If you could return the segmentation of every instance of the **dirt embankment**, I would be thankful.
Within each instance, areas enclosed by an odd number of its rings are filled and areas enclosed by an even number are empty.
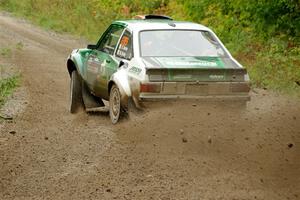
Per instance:
[[[15,51],[10,58],[0,57],[1,61],[18,67],[22,74],[22,84],[26,91],[26,109],[9,122],[1,122],[0,139],[0,199],[193,199],[277,199],[300,199],[300,104],[299,100],[260,90],[252,93],[252,100],[243,112],[233,106],[223,104],[205,103],[196,101],[188,102],[152,103],[144,114],[135,116],[129,120],[125,120],[113,127],[107,114],[92,114],[80,113],[74,116],[68,113],[69,78],[65,66],[67,56],[73,48],[85,46],[84,42],[67,37],[43,31],[27,23],[1,14],[0,19],[0,44],[13,45],[21,41],[24,46],[21,51]]]

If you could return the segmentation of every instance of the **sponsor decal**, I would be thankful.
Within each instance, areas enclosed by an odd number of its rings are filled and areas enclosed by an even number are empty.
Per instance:
[[[89,71],[93,73],[97,73],[98,69],[97,63],[90,61],[88,61],[88,66],[87,67],[88,71]]]
[[[176,66],[193,66],[210,67],[216,67],[218,66],[216,62],[204,61],[205,60],[201,61],[192,61],[188,62],[184,61],[167,61],[166,63],[167,65]]]
[[[222,80],[226,77],[223,75],[209,75],[209,78],[213,80]]]
[[[175,75],[174,74],[173,79],[191,79],[192,77],[192,75]]]
[[[117,51],[117,55],[124,58],[126,57],[126,55],[127,47],[123,47],[121,50],[121,48]],[[122,49],[125,48],[126,48],[126,49]]]
[[[130,73],[138,75],[141,73],[142,69],[138,68],[133,66],[133,68],[132,66],[129,70],[129,74]]]
[[[105,61],[101,63],[100,68],[99,70],[101,75],[104,76],[106,74]]]
[[[163,66],[169,68],[167,67],[178,68],[222,68],[224,67],[224,63],[223,63],[221,58],[217,57],[176,57],[174,58],[168,57],[164,58],[156,58],[156,62],[158,62]]]
[[[92,59],[89,59],[88,61],[88,65],[87,67],[88,71],[92,72],[93,73],[98,73],[100,70],[101,74],[104,69],[105,71],[104,67],[105,69],[105,62],[101,62],[100,59],[96,58]]]

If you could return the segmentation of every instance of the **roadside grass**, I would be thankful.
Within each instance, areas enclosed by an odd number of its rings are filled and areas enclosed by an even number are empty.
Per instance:
[[[7,78],[1,79],[0,80],[0,107],[2,107],[5,103],[7,99],[19,85],[20,81],[20,75],[17,74]]]
[[[24,45],[21,41],[19,42],[18,42],[15,46],[17,50],[23,50],[24,46]]]
[[[90,40],[95,41],[100,37],[100,35],[105,29],[109,23],[113,20],[112,16],[106,16],[107,12],[103,14],[96,18],[91,11],[93,4],[91,1],[71,0],[63,0],[65,1],[57,0],[50,1],[46,0],[40,0],[33,3],[32,0],[10,0],[2,2],[0,1],[0,10],[7,11],[18,17],[23,17],[31,21],[35,24],[40,26],[47,30],[54,30],[59,33],[70,33],[75,36],[82,36]]]
[[[20,74],[16,72],[14,67],[7,67],[0,65],[0,108],[4,105],[8,97],[14,92],[15,88],[19,86],[20,82]],[[14,45],[8,47],[4,47],[0,48],[0,60],[2,56],[5,60],[5,58],[11,57],[14,51],[17,50],[22,51],[25,45],[21,42],[19,42]]]
[[[11,57],[13,52],[13,50],[23,50],[24,46],[25,45],[21,42],[16,43],[14,46],[4,47],[0,47],[0,56],[7,57]]]
[[[236,51],[233,51],[233,55],[248,71],[250,75],[252,86],[260,88],[269,89],[283,93],[300,97],[300,46],[295,45],[289,47],[289,43],[278,39],[274,38],[269,41],[264,43],[253,40],[249,40],[244,46],[237,42],[233,45],[242,46],[244,49]]]
[[[12,54],[12,49],[8,47],[3,47],[5,48],[0,48],[0,55],[6,57],[10,57]]]

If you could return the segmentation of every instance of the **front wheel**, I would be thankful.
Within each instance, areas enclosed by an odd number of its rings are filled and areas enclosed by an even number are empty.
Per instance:
[[[76,70],[73,70],[71,74],[70,91],[70,113],[76,113],[78,110],[82,105],[82,87],[81,83],[80,78]]]
[[[121,113],[121,95],[119,90],[117,86],[115,85],[113,85],[110,91],[109,102],[109,113],[112,123],[115,124],[117,123],[120,117]]]

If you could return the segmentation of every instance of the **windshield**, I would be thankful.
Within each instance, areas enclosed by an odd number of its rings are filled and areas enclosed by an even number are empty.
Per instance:
[[[152,30],[150,31],[144,31],[140,32],[140,48],[142,57],[187,57],[191,56],[196,57],[228,57],[224,50],[211,33],[207,31],[189,30]]]

